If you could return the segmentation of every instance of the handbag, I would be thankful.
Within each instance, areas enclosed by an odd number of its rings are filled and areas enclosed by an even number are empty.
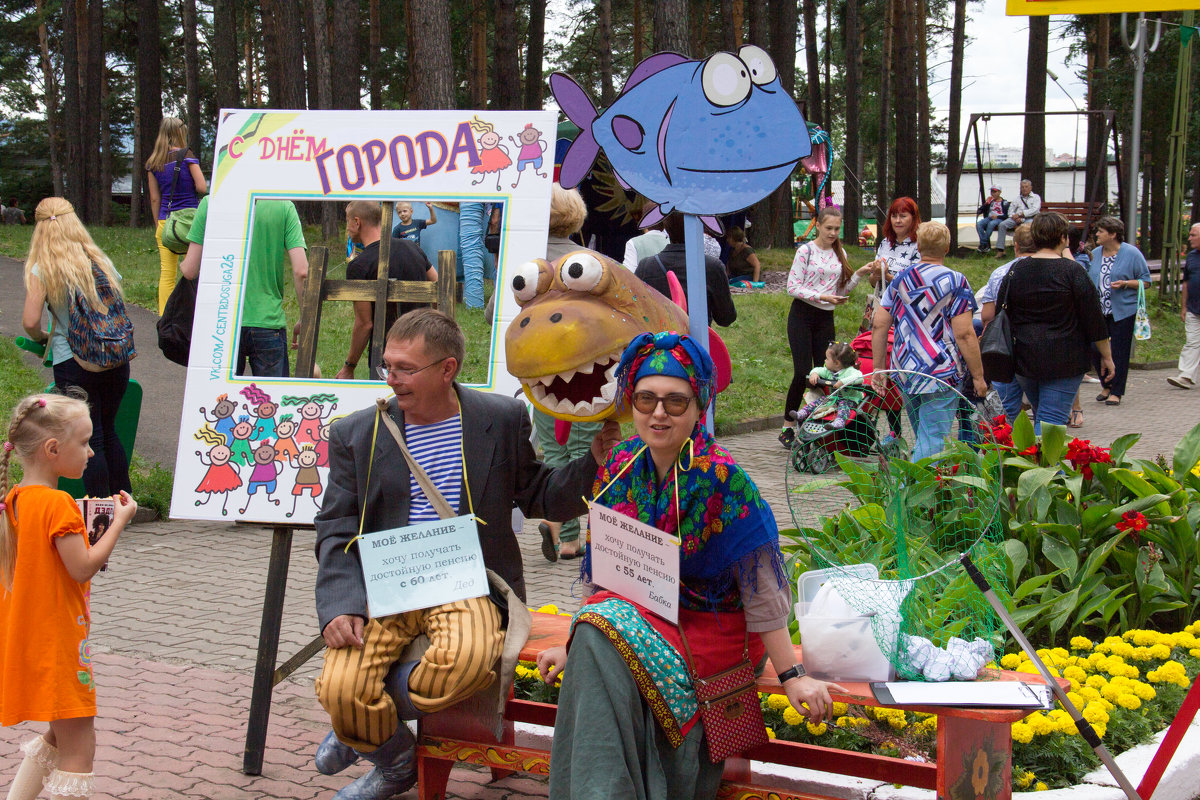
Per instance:
[[[1015,265],[1007,276],[1003,301],[1000,307],[979,340],[980,354],[986,380],[1007,383],[1011,382],[1015,375],[1014,338],[1007,312],[1007,303],[1009,290],[1014,279]]]
[[[1139,341],[1146,341],[1151,339],[1151,328],[1146,305],[1145,297],[1144,282],[1138,279],[1138,303],[1135,315],[1134,328],[1134,338]]]
[[[741,662],[730,668],[708,676],[699,677],[682,625],[679,629],[695,693],[712,763],[719,763],[728,757],[767,743],[768,737],[757,692],[754,668],[749,659],[747,629]]]
[[[182,276],[165,303],[162,315],[156,324],[159,348],[168,360],[186,367],[188,365],[197,294],[198,279],[189,279]]]

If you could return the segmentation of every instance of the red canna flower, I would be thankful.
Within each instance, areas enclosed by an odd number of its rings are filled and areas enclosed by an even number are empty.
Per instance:
[[[1019,452],[1018,454],[1032,459],[1037,459],[1039,447],[1036,443],[1025,449]]]
[[[1120,531],[1128,531],[1139,532],[1148,528],[1148,522],[1144,515],[1140,512],[1134,511],[1128,511],[1123,514],[1121,520],[1116,523],[1115,527]]]

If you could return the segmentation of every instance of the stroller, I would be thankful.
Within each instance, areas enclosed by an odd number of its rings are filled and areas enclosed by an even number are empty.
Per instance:
[[[861,392],[862,396],[855,404],[844,427],[835,427],[836,409],[832,403],[820,408],[798,426],[791,450],[792,466],[799,472],[824,473],[835,465],[837,452],[854,459],[875,455],[897,455],[904,446],[900,433],[899,413],[903,406],[903,399],[894,385],[890,385],[882,396],[869,385],[872,368],[871,335],[867,332],[856,337],[851,345],[859,356],[859,369],[865,375],[861,384],[850,384],[851,388]],[[888,432],[881,438],[879,415],[882,411],[886,416]],[[889,330],[888,345],[890,350],[893,335]]]

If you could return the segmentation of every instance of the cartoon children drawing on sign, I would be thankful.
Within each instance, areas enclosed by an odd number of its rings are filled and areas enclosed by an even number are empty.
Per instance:
[[[233,461],[248,466],[254,463],[253,447],[250,441],[254,428],[248,416],[242,415],[232,430],[232,442],[230,446]]]
[[[274,417],[278,407],[265,392],[252,383],[247,387],[242,389],[240,393],[253,403],[253,408],[243,403],[243,409],[253,416],[258,418],[250,438],[252,442],[276,437],[276,423]]]
[[[288,461],[299,454],[299,450],[293,438],[298,428],[292,414],[282,414],[276,428],[277,440],[275,444],[277,460]]]
[[[305,443],[302,447],[298,456],[294,459],[289,459],[290,465],[297,470],[292,491],[293,499],[293,508],[285,514],[289,518],[294,515],[299,498],[307,488],[314,503],[319,511],[321,503],[316,500],[322,494],[322,488],[318,466],[318,455],[313,445]]]
[[[205,408],[201,407],[199,411],[206,422],[212,423],[216,433],[222,435],[226,444],[231,443],[233,439],[232,432],[234,426],[233,415],[237,409],[237,404],[225,394],[219,394],[212,412],[213,416],[210,420]]]
[[[472,185],[476,185],[484,181],[488,173],[496,173],[496,191],[500,191],[500,172],[510,166],[512,162],[507,149],[501,142],[501,138],[492,123],[482,121],[476,115],[470,126],[480,134],[476,140],[479,147],[478,152],[480,163],[470,168],[473,174],[479,174],[479,178],[472,181]]]
[[[516,188],[527,165],[532,166],[534,173],[540,177],[547,178],[547,173],[539,172],[543,165],[543,155],[547,148],[546,142],[541,139],[541,132],[534,128],[532,123],[527,123],[517,137],[509,136],[510,140],[519,148],[517,164],[517,180],[512,184],[512,188]]]
[[[282,398],[283,404],[288,405],[299,406],[299,411],[301,418],[295,440],[298,445],[305,443],[316,444],[320,439],[320,427],[323,421],[328,418],[337,407],[337,397],[331,394],[317,394],[310,397],[294,397],[286,396]],[[327,412],[324,408],[323,403],[332,403]]]
[[[195,451],[201,463],[209,468],[195,490],[196,493],[205,495],[204,499],[197,499],[194,505],[199,506],[207,503],[215,493],[224,494],[221,512],[223,516],[227,515],[227,504],[230,493],[242,485],[237,468],[231,461],[231,450],[225,443],[226,439],[208,424],[193,436],[211,446],[206,456],[199,450]]]

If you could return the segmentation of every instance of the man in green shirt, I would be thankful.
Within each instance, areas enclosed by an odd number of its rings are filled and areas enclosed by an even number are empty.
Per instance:
[[[249,361],[250,373],[257,377],[289,377],[288,345],[282,299],[287,282],[286,267],[290,262],[293,284],[299,301],[308,270],[306,246],[296,208],[290,200],[258,200],[254,206],[254,220],[244,272],[244,289],[241,313],[236,374],[244,375]],[[194,278],[199,274],[209,198],[205,196],[201,201],[188,235],[189,250],[180,266],[181,273],[188,278]],[[293,339],[299,334],[298,321],[293,329]]]

